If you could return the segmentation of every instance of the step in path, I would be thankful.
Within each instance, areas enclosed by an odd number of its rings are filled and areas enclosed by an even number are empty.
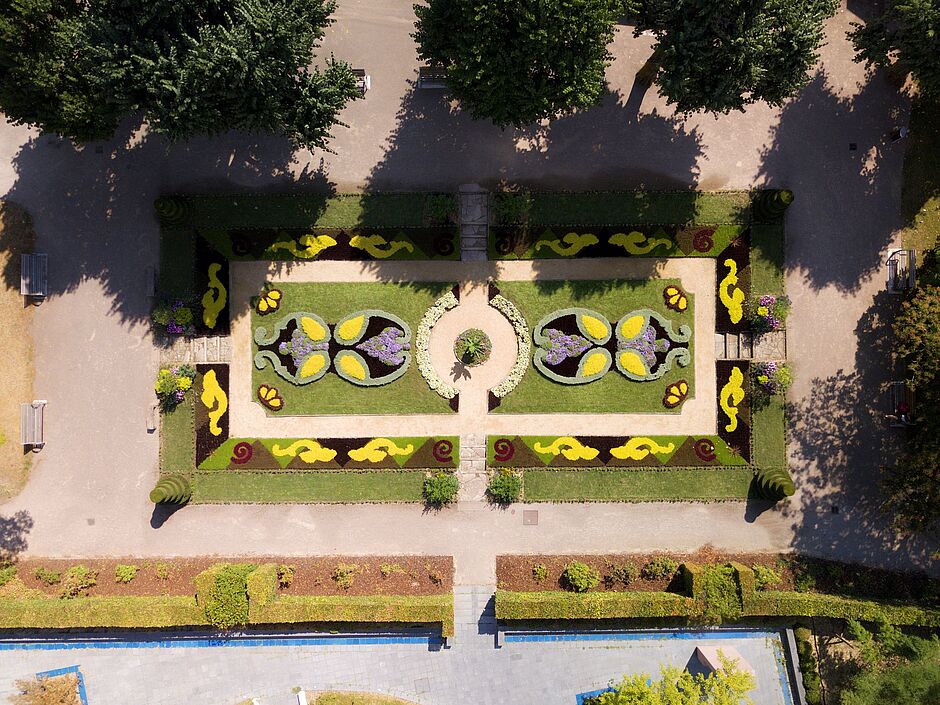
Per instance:
[[[468,184],[460,187],[458,196],[459,202],[459,218],[461,242],[461,260],[466,261],[484,261],[488,260],[487,251],[488,225],[489,218],[488,211],[488,191],[475,184]]]
[[[172,345],[161,349],[161,364],[180,363],[196,364],[215,363],[226,363],[231,362],[232,354],[232,344],[229,336],[208,336],[189,338],[182,336],[175,339]]]
[[[496,646],[497,624],[495,613],[495,585],[456,585],[454,591],[455,627],[454,645],[462,649],[492,649]]]
[[[787,350],[785,329],[756,335],[749,332],[731,333],[715,333],[715,354],[717,359],[738,360],[785,360]]]

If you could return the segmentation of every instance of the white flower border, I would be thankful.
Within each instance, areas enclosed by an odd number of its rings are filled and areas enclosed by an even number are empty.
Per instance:
[[[526,321],[520,310],[510,301],[498,293],[489,300],[489,305],[496,309],[509,320],[515,331],[517,342],[517,354],[515,363],[506,378],[489,391],[497,398],[503,398],[513,391],[520,382],[528,369],[530,362],[531,351],[530,332]]]
[[[453,309],[459,305],[459,301],[452,291],[448,291],[434,302],[430,308],[423,315],[417,327],[414,356],[418,369],[430,388],[446,399],[452,399],[457,396],[458,390],[439,377],[431,362],[429,347],[431,332],[433,328],[446,311]]]

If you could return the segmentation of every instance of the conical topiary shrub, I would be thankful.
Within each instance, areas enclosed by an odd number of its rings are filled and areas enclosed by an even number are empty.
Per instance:
[[[188,502],[192,494],[190,485],[187,479],[181,476],[166,476],[159,480],[149,495],[151,501],[156,504],[176,504],[180,505]]]
[[[786,469],[782,468],[770,468],[759,470],[755,477],[756,486],[760,495],[766,499],[776,501],[791,496],[795,493],[795,486],[791,477]]]
[[[752,213],[754,221],[770,221],[777,220],[783,217],[787,209],[792,203],[794,199],[794,195],[792,191],[788,190],[783,190],[773,189],[760,192],[753,201]]]
[[[175,197],[159,197],[154,203],[155,211],[160,221],[167,225],[178,225],[183,221],[186,211],[186,206],[182,199]]]

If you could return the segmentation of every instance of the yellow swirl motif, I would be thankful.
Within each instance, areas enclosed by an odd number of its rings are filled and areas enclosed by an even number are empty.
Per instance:
[[[560,239],[556,238],[552,240],[545,239],[537,241],[534,248],[536,252],[545,247],[550,249],[560,256],[569,257],[575,255],[583,249],[589,246],[597,244],[599,241],[597,237],[591,233],[579,234],[575,232],[569,232]]]
[[[275,242],[268,247],[269,252],[274,252],[281,249],[286,250],[296,257],[303,259],[311,259],[317,256],[321,252],[337,244],[335,239],[327,235],[311,235],[307,234],[298,238],[296,242],[292,239],[285,241],[279,241]],[[297,242],[302,246],[298,247]]]
[[[735,431],[738,425],[738,415],[739,411],[738,406],[743,400],[745,396],[745,392],[743,388],[744,377],[739,367],[733,367],[728,382],[722,387],[719,397],[719,404],[729,420],[725,427],[725,431],[729,433]]]
[[[307,439],[295,441],[288,446],[283,448],[277,443],[273,444],[271,450],[272,454],[276,457],[298,457],[304,462],[310,464],[317,462],[328,462],[333,460],[338,452],[323,446],[318,441]]]
[[[203,308],[203,321],[208,328],[213,329],[215,326],[219,315],[226,305],[227,299],[227,293],[226,288],[217,275],[221,269],[222,265],[218,263],[211,263],[208,269],[208,289],[203,296],[201,301]]]
[[[609,244],[623,247],[629,254],[636,255],[643,255],[648,254],[659,247],[665,247],[667,250],[672,244],[672,240],[665,238],[647,238],[643,233],[636,231],[632,231],[629,233],[615,233],[608,240]]]
[[[383,460],[388,456],[411,455],[414,451],[414,446],[410,443],[403,447],[399,447],[395,442],[387,438],[376,438],[371,440],[363,447],[351,450],[347,453],[352,460],[360,462],[367,461],[372,463],[376,463]]]
[[[372,256],[378,259],[385,259],[390,257],[400,250],[404,250],[408,252],[414,252],[414,247],[410,242],[403,240],[388,241],[383,236],[375,234],[376,235],[365,236],[357,235],[350,238],[350,246],[354,248],[363,250]]]
[[[208,410],[209,430],[212,435],[217,436],[221,434],[222,430],[218,423],[227,411],[228,402],[226,393],[219,384],[215,370],[210,369],[203,377],[203,390],[200,398],[202,403]]]
[[[536,442],[533,447],[537,453],[546,454],[550,454],[556,456],[560,454],[569,460],[593,460],[599,454],[598,450],[585,445],[573,437],[566,436],[557,438],[549,445],[545,446],[540,442]]]
[[[741,289],[734,286],[738,282],[737,273],[737,265],[735,261],[729,258],[724,261],[723,265],[729,269],[728,273],[721,281],[718,288],[719,298],[728,311],[731,322],[737,324],[743,317],[743,303],[745,299],[745,294]]]
[[[651,438],[645,437],[634,437],[627,441],[627,443],[618,447],[612,448],[610,452],[613,457],[620,459],[630,459],[639,461],[651,454],[658,455],[672,453],[675,447],[673,443],[669,443],[666,445],[661,445]]]

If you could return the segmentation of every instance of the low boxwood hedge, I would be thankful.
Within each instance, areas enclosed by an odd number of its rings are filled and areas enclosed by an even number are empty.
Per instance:
[[[903,605],[824,594],[775,591],[760,591],[745,597],[743,608],[743,616],[791,616],[824,617],[872,622],[882,621],[896,625],[940,627],[940,610],[911,605]]]
[[[546,592],[517,592],[496,590],[496,617],[501,620],[548,620],[683,617],[698,615],[701,611],[699,603],[684,595],[662,592],[613,592],[575,593],[558,591]]]
[[[161,628],[185,626],[202,626],[208,624],[204,611],[192,596],[110,596],[106,597],[80,597],[68,600],[55,598],[21,599],[0,599],[0,629],[27,629],[90,628],[106,627],[115,628]]]

